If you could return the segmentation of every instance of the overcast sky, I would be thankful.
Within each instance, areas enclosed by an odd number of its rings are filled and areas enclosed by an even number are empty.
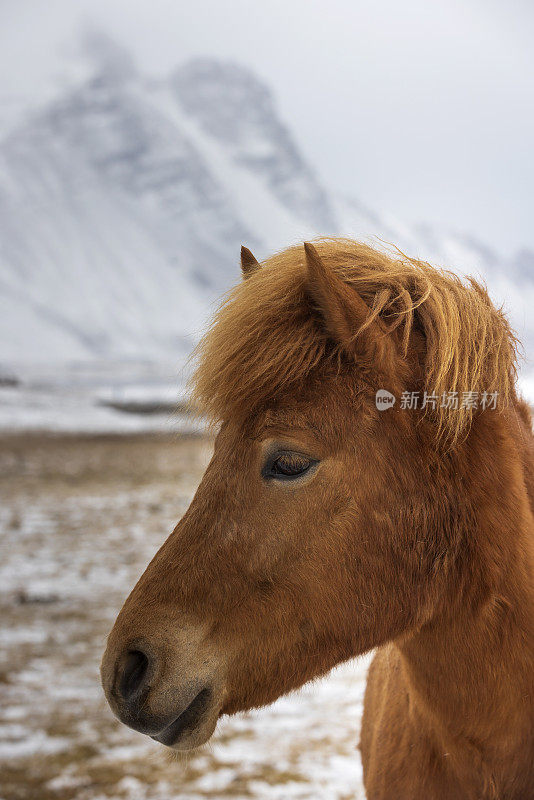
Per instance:
[[[409,222],[425,221],[469,232],[507,254],[522,246],[534,247],[533,211],[534,161],[534,2],[525,0],[236,0],[0,0],[0,120],[9,118],[24,100],[43,100],[55,85],[66,81],[73,72],[76,35],[86,21],[98,24],[132,50],[144,71],[160,76],[187,58],[201,54],[234,59],[254,68],[273,88],[281,114],[324,182],[332,188],[355,196],[373,208]]]

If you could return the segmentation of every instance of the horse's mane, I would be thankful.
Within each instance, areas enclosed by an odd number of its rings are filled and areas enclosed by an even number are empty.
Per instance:
[[[397,250],[384,251],[347,239],[324,239],[314,242],[321,259],[358,292],[369,306],[371,319],[379,317],[389,328],[398,330],[406,354],[414,331],[422,333],[425,343],[424,370],[424,390],[442,397],[443,393],[456,392],[461,400],[464,392],[499,392],[499,407],[505,406],[514,395],[517,341],[502,311],[494,307],[484,287],[471,277],[464,281],[455,274],[408,257]],[[203,412],[213,419],[223,420],[236,415],[245,416],[261,405],[290,390],[296,391],[320,365],[339,356],[307,294],[307,274],[303,246],[294,246],[267,259],[258,270],[232,290],[223,301],[196,352],[198,362],[192,381],[193,397]],[[454,443],[466,432],[474,411],[467,407],[458,409],[440,408],[436,412],[437,434]]]

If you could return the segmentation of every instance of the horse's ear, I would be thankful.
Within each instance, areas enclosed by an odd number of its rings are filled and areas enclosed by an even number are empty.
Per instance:
[[[249,275],[261,266],[249,249],[243,245],[241,248],[241,266],[243,277],[246,279]]]
[[[384,338],[384,332],[376,319],[369,323],[370,309],[357,291],[347,284],[329,267],[322,261],[316,248],[308,243],[304,243],[308,276],[307,287],[309,295],[322,316],[329,334],[345,351],[353,353],[358,349],[367,351],[371,355],[375,353],[378,345]]]

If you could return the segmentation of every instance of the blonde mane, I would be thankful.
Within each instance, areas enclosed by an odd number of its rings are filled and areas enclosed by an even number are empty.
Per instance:
[[[456,274],[408,257],[398,250],[384,251],[347,239],[323,239],[313,242],[322,260],[359,293],[371,310],[365,328],[377,317],[391,330],[397,330],[406,357],[415,331],[423,335],[425,344],[424,367],[424,390],[439,397],[455,391],[460,398],[467,392],[498,393],[499,407],[504,408],[514,396],[517,341],[502,310],[495,308],[483,286],[472,278],[463,281]],[[289,391],[297,392],[320,366],[339,358],[339,350],[330,339],[307,294],[307,275],[303,246],[293,246],[271,257],[226,296],[196,351],[197,365],[192,381],[193,399],[203,412],[216,421],[249,414],[259,406],[274,400]],[[471,407],[452,409],[438,405],[436,415],[436,435],[454,443],[466,433],[474,412]]]

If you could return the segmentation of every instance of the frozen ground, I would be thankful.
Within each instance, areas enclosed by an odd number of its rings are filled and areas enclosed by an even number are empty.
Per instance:
[[[30,365],[0,369],[0,431],[41,431],[89,433],[190,432],[199,431],[199,424],[181,411],[185,401],[185,373],[177,364],[125,361],[106,361],[64,365]],[[6,375],[14,385],[1,385],[2,373]]]
[[[134,581],[187,506],[209,456],[211,441],[199,437],[148,435],[86,437],[30,433],[0,438],[0,800],[101,800],[113,798],[128,800],[198,800],[202,798],[256,798],[266,800],[363,798],[357,745],[366,660],[346,664],[327,678],[262,710],[222,721],[210,746],[182,761],[171,760],[162,747],[120,725],[109,712],[99,686],[98,667],[106,635],[123,600]]]

